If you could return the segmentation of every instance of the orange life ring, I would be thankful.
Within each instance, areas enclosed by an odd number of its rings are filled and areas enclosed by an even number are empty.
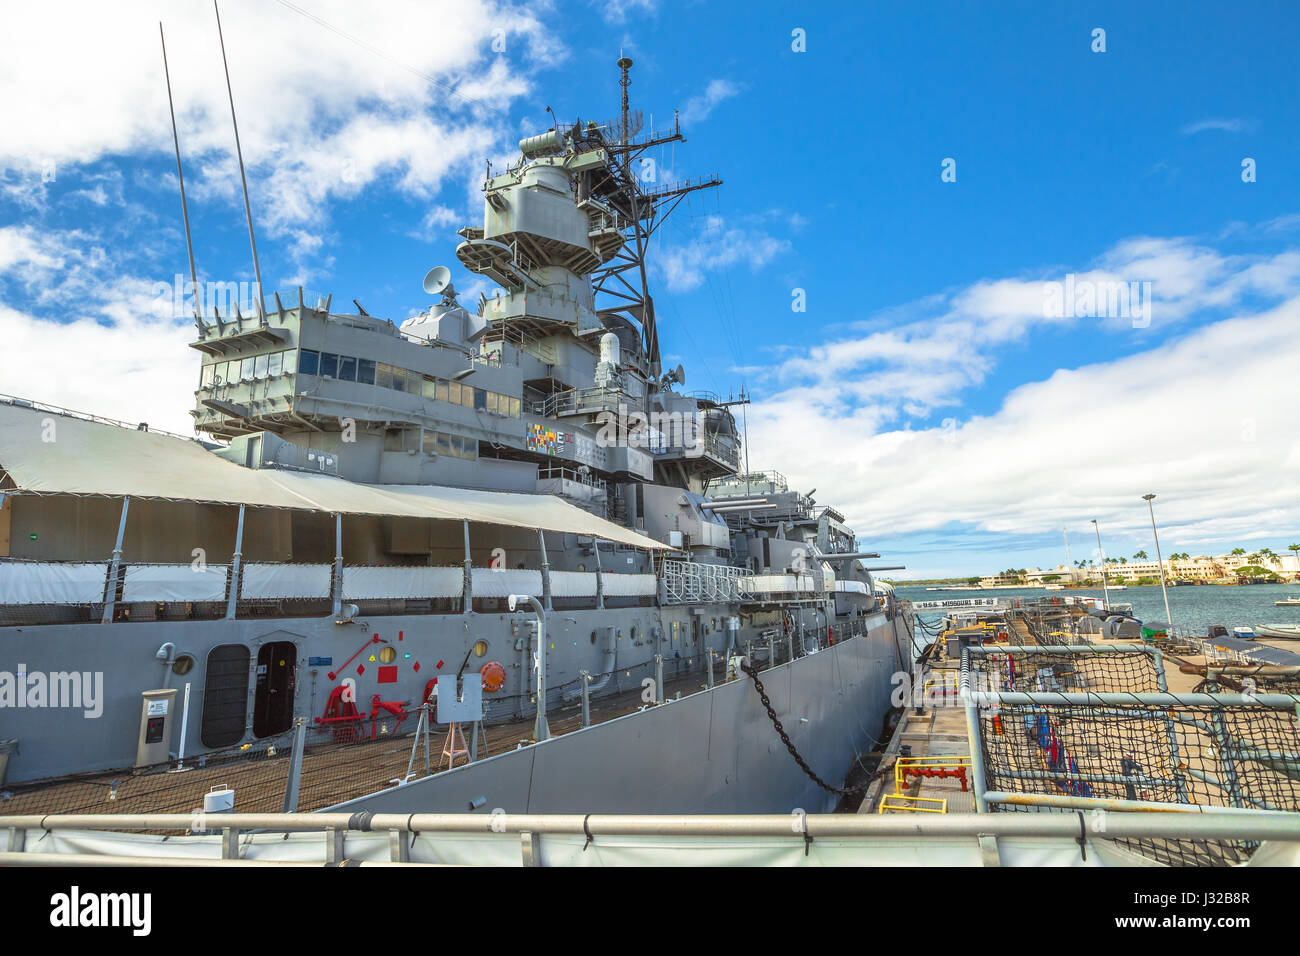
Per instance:
[[[484,665],[480,671],[483,688],[489,692],[495,692],[501,689],[504,685],[507,675],[506,669],[501,663],[493,661]]]

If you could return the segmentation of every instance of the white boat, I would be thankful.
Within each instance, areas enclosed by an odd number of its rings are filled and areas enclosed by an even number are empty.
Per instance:
[[[1288,597],[1288,598],[1281,600],[1275,602],[1275,606],[1282,607],[1293,606],[1300,607],[1300,597]]]
[[[1285,639],[1300,640],[1300,625],[1292,624],[1272,624],[1270,625],[1257,625],[1254,630],[1258,636],[1265,637]]]

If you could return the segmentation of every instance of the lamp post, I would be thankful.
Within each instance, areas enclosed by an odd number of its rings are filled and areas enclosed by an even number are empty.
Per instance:
[[[1096,532],[1097,538],[1099,558],[1101,563],[1103,578],[1104,602],[1106,609],[1109,610],[1109,601],[1108,582],[1106,570],[1106,562],[1100,539],[1099,526],[1096,519],[1091,519]]]
[[[1169,606],[1163,563],[1155,523],[1152,501],[1156,496],[1153,492],[1141,497],[1148,503],[1156,549],[1162,589],[1168,627],[1171,631],[1173,627],[1172,617]]]

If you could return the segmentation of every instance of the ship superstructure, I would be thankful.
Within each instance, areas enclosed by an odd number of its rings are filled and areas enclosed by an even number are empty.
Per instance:
[[[246,314],[197,316],[193,348],[203,354],[193,415],[202,443],[16,399],[0,404],[0,460],[7,548],[0,560],[0,670],[46,676],[73,670],[103,689],[93,707],[0,708],[0,737],[13,741],[9,782],[138,765],[147,753],[165,759],[279,745],[301,723],[336,742],[345,722],[412,716],[449,675],[459,683],[482,674],[486,723],[536,716],[540,742],[548,711],[666,679],[737,677],[740,656],[801,667],[839,639],[853,663],[853,704],[828,699],[812,705],[807,750],[843,773],[887,708],[891,674],[905,664],[890,593],[874,583],[842,515],[772,477],[740,474],[739,434],[728,401],[684,391],[684,369],[664,371],[645,266],[646,242],[679,200],[716,179],[647,189],[631,165],[652,145],[683,139],[679,128],[637,139],[626,101],[617,123],[560,125],[522,140],[517,162],[485,181],[483,225],[460,229],[459,264],[497,287],[465,308],[444,266],[424,277],[430,307],[401,321],[335,310],[332,296],[274,293]],[[810,784],[785,760],[738,773],[688,759],[671,770],[680,806],[784,807]],[[715,726],[723,753],[763,712],[739,695],[735,727]],[[645,805],[639,783],[609,780],[607,807]],[[142,699],[167,710],[171,721],[142,720]],[[537,619],[517,613],[518,599],[537,600]],[[770,762],[758,751],[735,748],[735,760]],[[677,737],[701,730],[684,725],[661,730]]]

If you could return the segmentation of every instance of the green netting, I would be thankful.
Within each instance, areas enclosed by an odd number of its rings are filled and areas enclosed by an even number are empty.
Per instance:
[[[1041,692],[1156,692],[1161,689],[1153,655],[1144,651],[1100,651],[1085,653],[1045,650],[1035,650],[1022,653],[1001,652],[971,653],[970,658],[972,689],[990,691]]]
[[[1300,811],[1300,732],[1295,711],[1255,706],[1154,706],[1137,704],[1125,707],[1024,705],[986,710],[980,718],[987,788],[994,791],[1292,811]],[[1121,841],[1161,862],[1197,865],[1236,863],[1248,857],[1255,845],[1225,841]],[[1031,809],[999,804],[990,809]]]

